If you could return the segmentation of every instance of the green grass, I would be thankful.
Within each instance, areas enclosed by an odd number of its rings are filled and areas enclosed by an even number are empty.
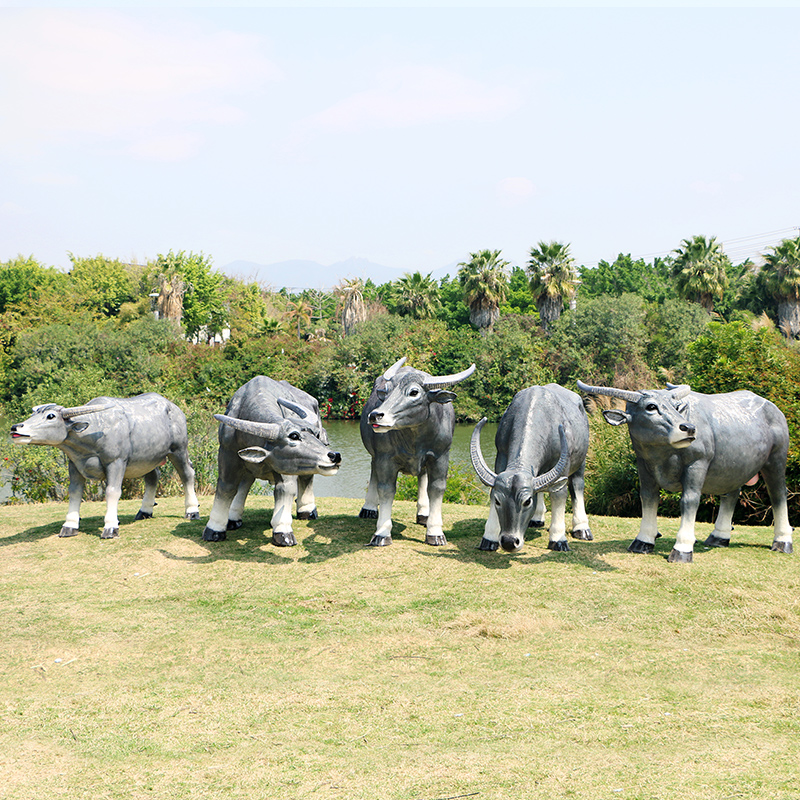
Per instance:
[[[800,790],[800,561],[768,550],[773,534],[766,528],[737,528],[730,549],[708,550],[698,544],[691,566],[666,563],[679,521],[664,518],[655,556],[627,554],[638,520],[593,517],[594,542],[573,542],[570,554],[547,551],[545,535],[531,538],[520,555],[478,551],[486,507],[446,505],[446,548],[427,547],[412,502],[397,502],[393,546],[366,549],[375,522],[357,520],[360,500],[320,499],[320,519],[294,523],[299,546],[282,550],[269,544],[270,498],[252,497],[245,512],[245,526],[220,544],[201,541],[203,522],[185,522],[180,498],[161,498],[154,519],[133,523],[138,501],[122,502],[120,539],[100,541],[104,504],[84,503],[83,534],[71,539],[58,539],[66,504],[0,507],[0,594],[4,610],[0,651],[0,796],[7,800],[259,799],[424,800],[464,797],[492,800],[511,798],[686,798],[798,800]],[[700,542],[713,526],[700,524]]]

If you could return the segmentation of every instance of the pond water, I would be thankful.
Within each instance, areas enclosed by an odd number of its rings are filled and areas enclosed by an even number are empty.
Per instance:
[[[370,465],[370,457],[361,440],[358,421],[328,420],[325,424],[331,447],[342,454],[342,466],[337,475],[328,477],[324,476],[316,476],[314,480],[314,492],[317,497],[335,497],[364,498],[369,481]],[[474,429],[474,424],[456,424],[449,462],[472,470],[469,449],[470,438]],[[493,467],[495,458],[494,441],[497,425],[488,422],[483,429],[481,439],[484,456],[488,464]]]

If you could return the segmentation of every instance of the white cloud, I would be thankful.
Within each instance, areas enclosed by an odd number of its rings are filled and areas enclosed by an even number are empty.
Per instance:
[[[320,128],[337,132],[358,132],[380,128],[402,128],[443,121],[472,119],[477,120],[507,112],[518,105],[519,99],[516,90],[505,86],[494,86],[470,79],[445,68],[429,66],[406,66],[378,73],[374,87],[352,95],[315,115],[312,119]]]
[[[142,23],[136,17],[108,11],[42,9],[34,11],[4,13],[0,33],[0,67],[5,77],[0,93],[1,115],[4,119],[0,143],[14,147],[71,140],[76,137],[111,140],[123,149],[146,156],[159,150],[147,144],[156,135],[175,142],[199,126],[232,124],[244,118],[234,99],[280,77],[277,69],[259,52],[260,40],[254,36],[168,24],[165,16],[159,25]]]

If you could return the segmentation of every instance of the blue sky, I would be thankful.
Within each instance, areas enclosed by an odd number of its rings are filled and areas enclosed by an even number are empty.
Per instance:
[[[74,9],[11,3],[0,9],[0,261],[31,254],[44,263],[67,268],[69,252],[144,261],[170,249],[204,252],[220,270],[237,259],[264,264],[304,258],[328,264],[358,256],[396,270],[430,272],[466,259],[475,249],[500,249],[507,260],[524,266],[530,248],[542,239],[569,242],[578,264],[593,264],[623,252],[646,257],[667,253],[693,234],[716,235],[736,261],[797,232],[800,221],[799,8],[709,7],[550,7],[527,4],[501,8],[455,6],[357,7],[146,7],[141,4]]]

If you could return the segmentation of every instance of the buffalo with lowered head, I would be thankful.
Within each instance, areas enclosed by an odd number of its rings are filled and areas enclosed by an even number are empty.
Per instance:
[[[483,417],[473,432],[470,450],[473,467],[483,483],[491,488],[490,510],[479,549],[517,552],[523,547],[526,527],[543,527],[545,514],[544,491],[550,492],[551,516],[548,550],[569,551],[566,535],[566,503],[568,493],[572,494],[573,506],[571,536],[576,539],[593,540],[584,504],[584,470],[589,441],[589,424],[581,398],[575,393],[556,384],[526,388],[517,393],[500,420],[495,438],[496,455],[494,472],[489,468],[480,450],[480,433],[487,420]]]
[[[792,529],[789,523],[785,474],[789,442],[788,426],[783,413],[771,402],[749,391],[740,391],[709,395],[695,392],[687,385],[669,385],[665,390],[633,391],[588,385],[578,381],[578,388],[587,394],[603,395],[626,400],[625,410],[611,409],[603,412],[606,421],[613,425],[627,425],[637,462],[642,510],[642,519],[638,535],[628,548],[630,552],[653,553],[657,530],[657,511],[660,489],[681,493],[681,520],[674,547],[667,559],[671,562],[691,562],[695,538],[695,519],[702,494],[721,495],[721,500],[714,530],[704,543],[710,547],[729,546],[733,513],[742,486],[754,482],[761,473],[768,489],[774,515],[774,538],[771,550],[792,553]]]
[[[226,531],[241,528],[244,504],[254,481],[261,478],[274,485],[275,506],[271,521],[273,543],[278,546],[294,546],[296,542],[292,528],[292,505],[296,497],[298,519],[317,518],[317,512],[312,483],[314,475],[334,475],[341,465],[341,454],[331,450],[322,424],[316,399],[285,381],[277,381],[265,376],[256,376],[237,390],[228,405],[224,415],[214,415],[219,422],[218,478],[213,507],[202,537],[207,541],[226,540]]]
[[[106,513],[101,538],[108,539],[119,535],[118,507],[123,479],[144,477],[145,491],[136,520],[152,517],[159,477],[159,467],[169,458],[184,485],[186,517],[199,520],[199,508],[195,488],[195,473],[188,455],[188,436],[185,416],[177,406],[158,394],[148,393],[125,399],[100,396],[81,406],[71,408],[49,403],[34,408],[31,418],[11,426],[11,439],[18,444],[58,446],[69,460],[69,512],[58,536],[67,537],[77,535],[79,528],[81,503],[86,479],[106,481]]]
[[[360,427],[362,442],[371,456],[370,480],[364,505],[358,516],[378,520],[376,532],[368,544],[378,546],[391,544],[392,521],[391,516],[398,473],[418,476],[417,523],[426,525],[426,544],[443,546],[447,543],[443,530],[442,503],[445,490],[455,419],[452,403],[457,396],[447,388],[471,376],[476,368],[474,364],[461,373],[447,376],[432,376],[425,372],[404,366],[406,359],[402,358],[376,379],[372,392],[361,414]]]

